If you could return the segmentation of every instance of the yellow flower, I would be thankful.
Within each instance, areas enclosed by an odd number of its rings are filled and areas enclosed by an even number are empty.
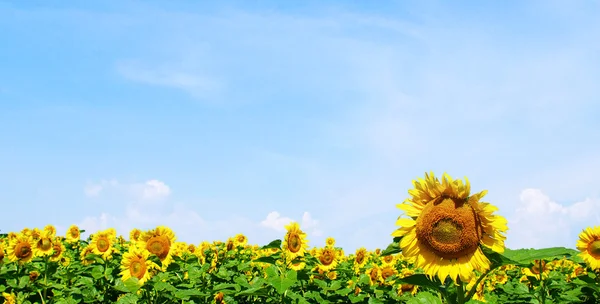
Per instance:
[[[362,268],[366,265],[368,259],[367,255],[368,253],[366,249],[367,248],[362,247],[358,249],[357,249],[355,254],[354,261],[354,268],[357,273]]]
[[[18,235],[13,239],[9,241],[9,245],[7,249],[7,254],[9,259],[13,262],[18,262],[22,264],[31,261],[35,254],[34,250],[35,246],[31,236],[22,235]]]
[[[189,252],[187,243],[183,242],[175,242],[173,246],[173,255],[183,259],[185,255],[187,255]]]
[[[4,239],[0,239],[0,265],[3,261],[5,256],[5,246]]]
[[[224,300],[224,294],[222,292],[218,292],[214,297],[214,303],[217,304],[226,304],[226,302]]]
[[[128,251],[123,254],[120,267],[121,271],[122,281],[126,281],[132,277],[137,278],[140,286],[144,284],[148,280],[151,278],[151,274],[150,270],[159,268],[157,265],[148,259],[150,254],[147,250],[140,248],[136,246],[130,246]]]
[[[397,207],[405,212],[410,218],[398,218],[396,225],[401,226],[391,234],[396,237],[401,237],[400,246],[405,257],[409,258],[413,257],[417,267],[421,267],[429,277],[437,276],[443,283],[448,276],[457,283],[459,278],[464,282],[469,282],[474,275],[473,269],[483,272],[490,268],[490,263],[479,246],[484,245],[497,252],[503,253],[505,236],[503,234],[507,229],[505,217],[491,214],[498,209],[489,203],[480,202],[486,191],[470,195],[470,181],[454,180],[445,173],[441,182],[432,174],[413,182],[415,188],[408,191],[411,197]]]
[[[54,237],[51,231],[49,230],[42,230],[38,238],[34,239],[35,241],[35,248],[34,250],[36,254],[36,256],[48,256],[52,255],[53,249],[53,244],[52,240]]]
[[[117,251],[117,250],[114,246],[116,242],[116,231],[114,228],[110,228],[103,231],[100,231],[94,234],[90,243],[89,246],[92,250],[94,254],[100,255],[104,260],[110,259],[113,253]]]
[[[382,282],[381,270],[378,265],[374,264],[373,264],[371,268],[367,269],[366,273],[369,277],[370,281],[370,285],[373,285],[378,284]]]
[[[4,304],[16,304],[17,302],[17,301],[16,297],[14,293],[7,293],[3,292],[2,294],[4,298]]]
[[[329,271],[333,269],[337,266],[339,257],[338,258],[338,253],[335,248],[331,247],[320,248],[317,252],[316,257],[319,262],[316,267],[321,271]]]
[[[49,224],[44,227],[43,231],[48,233],[51,237],[52,238],[54,238],[56,235],[56,230],[55,226]]]
[[[79,227],[75,225],[71,225],[68,229],[66,235],[66,241],[69,243],[76,243],[80,241],[80,236],[81,238]]]
[[[400,295],[403,293],[408,292],[414,295],[416,294],[418,290],[418,286],[412,284],[402,283],[398,285],[398,294]],[[409,269],[405,268],[401,270],[400,277],[403,278],[413,275],[414,275],[414,272]]]
[[[579,235],[579,239],[576,244],[577,249],[581,251],[580,256],[591,269],[595,270],[600,269],[600,226],[596,226],[594,227],[588,227],[582,231]]]
[[[139,246],[146,249],[152,254],[156,255],[160,259],[162,266],[163,272],[172,261],[172,252],[171,248],[174,243],[176,238],[173,232],[170,228],[163,226],[159,226],[154,229],[147,231],[143,233],[139,240]]]
[[[540,275],[544,278],[548,277],[552,269],[551,264],[543,260],[541,260],[542,271],[540,271],[540,260],[534,260],[533,264],[531,268],[522,268],[522,273],[527,277],[534,277],[539,280],[540,278],[541,280]]]
[[[57,238],[55,238],[52,245],[53,249],[53,253],[50,257],[50,261],[55,262],[59,262],[61,259],[66,249],[63,243]]]
[[[332,237],[328,237],[326,240],[326,247],[334,247],[335,245],[336,240]]]
[[[306,235],[300,228],[298,222],[293,222],[286,226],[285,227],[287,231],[285,236],[282,248],[284,252],[290,255],[292,260],[297,257],[304,255],[308,248],[308,242],[306,239]]]
[[[84,248],[83,249],[80,254],[80,259],[83,265],[90,265],[94,263],[94,259],[92,258],[88,259],[87,256],[90,254],[94,254],[94,250],[92,246],[90,245],[89,245]]]
[[[380,257],[380,262],[381,260],[382,265],[387,266],[392,266],[395,264],[396,260],[396,259],[395,255],[385,255],[387,256]]]
[[[139,229],[135,228],[130,231],[129,239],[131,243],[136,243],[140,238],[142,234],[142,231]]]
[[[243,247],[247,245],[248,240],[246,236],[242,234],[237,234],[234,238],[234,246],[237,247]]]

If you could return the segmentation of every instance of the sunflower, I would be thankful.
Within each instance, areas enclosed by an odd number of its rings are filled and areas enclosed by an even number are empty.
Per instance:
[[[335,238],[331,237],[327,237],[329,238],[326,238],[326,247],[333,247],[335,246],[335,242],[336,242]]]
[[[75,225],[71,225],[68,229],[66,235],[66,241],[69,243],[75,243],[79,242],[81,236],[79,227]]]
[[[533,265],[529,268],[526,267],[521,270],[524,276],[521,279],[523,280],[528,277],[534,277],[539,280],[541,275],[542,278],[547,278],[549,275],[552,269],[552,264],[549,263],[543,260],[534,260]],[[542,265],[541,270],[543,271],[540,271],[540,264]]]
[[[5,247],[4,240],[2,239],[0,239],[0,265],[3,261],[5,256]]]
[[[395,281],[393,280],[385,281],[389,278],[393,276],[398,274],[398,271],[391,265],[386,265],[381,268],[381,278],[384,284],[389,285],[393,285]]]
[[[100,231],[94,234],[91,241],[89,245],[92,249],[94,254],[100,255],[104,260],[110,259],[113,253],[117,251],[115,247],[116,241],[116,231],[114,228],[110,228],[103,231]]]
[[[135,246],[130,246],[128,251],[123,254],[120,267],[121,271],[122,281],[126,281],[132,277],[137,278],[140,286],[152,277],[151,271],[153,269],[158,269],[159,267],[149,259],[150,252],[142,248]]]
[[[226,304],[226,302],[224,300],[224,294],[222,292],[218,292],[214,297],[214,303],[217,304]]]
[[[355,271],[357,271],[366,265],[368,258],[367,254],[368,254],[367,250],[363,247],[362,247],[358,249],[357,249],[355,254],[354,261],[354,265]]]
[[[393,266],[397,260],[395,255],[385,255],[387,256],[380,257],[380,262],[381,260],[382,265],[387,266]]]
[[[479,246],[484,245],[499,253],[504,251],[504,233],[508,228],[506,219],[501,216],[491,214],[498,209],[491,204],[478,201],[487,193],[484,191],[470,195],[470,181],[454,180],[448,175],[444,174],[441,182],[432,174],[413,182],[414,189],[409,190],[410,198],[396,206],[411,218],[398,218],[396,225],[401,226],[391,234],[396,237],[401,237],[400,246],[405,257],[409,258],[413,257],[417,267],[421,267],[429,277],[437,276],[443,283],[448,276],[455,281],[469,282],[474,275],[473,269],[482,272],[490,268],[490,263]]]
[[[370,281],[370,285],[373,285],[378,284],[382,282],[381,270],[379,266],[375,264],[373,264],[372,267],[366,270],[366,274],[368,275]]]
[[[246,246],[248,241],[247,237],[243,234],[237,234],[234,238],[234,243],[235,247],[242,247]]]
[[[96,261],[92,258],[88,258],[88,255],[93,254],[94,254],[94,250],[92,246],[91,245],[87,245],[80,253],[80,259],[82,264],[85,265],[90,265],[94,263]]]
[[[306,234],[300,228],[299,224],[296,222],[292,222],[285,227],[287,231],[285,236],[282,248],[284,252],[290,255],[292,260],[297,257],[304,255],[308,248],[308,242],[306,239]]]
[[[160,260],[164,271],[172,261],[172,252],[171,248],[174,243],[176,238],[173,232],[170,228],[163,226],[159,226],[154,229],[147,231],[143,233],[139,240],[139,246],[146,249],[152,254],[156,255]]]
[[[7,254],[9,259],[13,262],[18,262],[22,264],[31,261],[35,254],[35,250],[34,252],[35,245],[31,237],[24,235],[17,235],[14,239],[10,240],[9,245],[7,249]]]
[[[139,229],[135,228],[131,230],[129,235],[129,239],[131,243],[135,243],[135,242],[139,241],[140,238],[142,234],[142,231]]]
[[[318,269],[324,271],[329,271],[333,269],[337,266],[338,262],[338,253],[335,248],[331,247],[326,247],[318,249],[316,257],[319,262],[317,266]]]
[[[17,303],[17,299],[15,294],[13,293],[7,293],[3,292],[2,295],[4,299],[4,304],[15,304]]]
[[[582,252],[579,255],[592,270],[596,270],[600,268],[600,226],[596,226],[594,227],[588,227],[582,231],[579,235],[579,239],[576,244],[577,249]]]
[[[53,238],[56,236],[56,227],[50,224],[44,227],[43,231],[47,233]]]
[[[173,245],[173,256],[176,256],[182,259],[189,254],[188,248],[188,244],[184,242],[175,242]]]
[[[48,256],[52,255],[53,251],[53,243],[52,238],[53,240],[54,236],[51,231],[47,230],[43,230],[39,236],[38,238],[34,239],[35,241],[35,250],[36,256]]]
[[[53,252],[49,260],[53,262],[59,262],[61,259],[66,249],[63,243],[57,238],[55,238],[52,245],[53,249]]]

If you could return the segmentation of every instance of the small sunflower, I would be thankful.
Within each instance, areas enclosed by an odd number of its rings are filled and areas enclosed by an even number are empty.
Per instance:
[[[71,225],[68,229],[66,235],[66,241],[69,243],[76,243],[80,241],[81,236],[79,227],[76,225]]]
[[[7,249],[7,254],[9,259],[13,262],[18,262],[22,264],[31,261],[35,255],[34,249],[35,245],[31,237],[32,236],[19,235],[11,240]]]
[[[139,285],[143,285],[145,282],[151,278],[151,272],[150,270],[158,268],[158,265],[149,260],[150,253],[146,250],[142,248],[135,246],[130,246],[129,251],[124,253],[122,257],[121,264],[121,271],[122,281],[126,281],[132,277],[137,278]]]
[[[53,238],[56,236],[56,227],[50,224],[44,227],[43,231],[47,233]]]
[[[103,231],[100,231],[94,234],[91,241],[89,245],[92,249],[94,254],[100,255],[105,261],[111,258],[113,253],[118,250],[114,247],[116,243],[116,231],[114,228],[110,228]]]
[[[59,262],[61,259],[66,249],[64,244],[57,238],[55,238],[52,245],[53,251],[52,255],[51,255],[49,260],[53,262]]]
[[[3,261],[5,256],[5,247],[4,240],[2,239],[0,239],[0,265]]]
[[[234,243],[235,247],[243,247],[247,245],[248,241],[247,237],[243,234],[237,234],[234,238]]]
[[[176,238],[173,232],[170,228],[163,226],[159,226],[154,229],[147,231],[143,233],[139,240],[139,246],[146,249],[152,254],[156,255],[160,260],[162,265],[164,271],[172,261],[172,252],[171,248],[174,243]]]
[[[577,249],[581,251],[580,256],[591,269],[594,270],[600,269],[600,226],[596,226],[594,227],[588,227],[582,231],[579,235],[579,239],[576,244]]]
[[[357,249],[355,254],[354,261],[354,267],[356,271],[359,271],[359,269],[364,267],[366,264],[368,260],[367,252],[366,248],[362,247],[358,249]]]
[[[374,264],[368,269],[367,269],[366,273],[368,276],[370,280],[370,285],[380,284],[382,281],[381,270],[379,266],[375,264]]]
[[[552,265],[549,263],[543,260],[534,260],[533,265],[529,268],[526,267],[521,269],[524,276],[525,277],[534,277],[539,280],[541,275],[542,278],[546,278],[549,276],[552,269]],[[542,267],[540,269],[540,263]]]
[[[508,229],[506,219],[501,216],[491,214],[498,209],[489,203],[480,202],[486,191],[470,195],[470,181],[454,180],[448,175],[444,174],[441,182],[432,174],[413,182],[415,188],[408,191],[411,197],[397,207],[405,212],[411,218],[399,218],[395,224],[401,227],[391,234],[396,237],[401,237],[400,246],[404,255],[408,258],[415,258],[416,267],[421,267],[429,277],[437,276],[443,283],[448,276],[457,283],[459,278],[463,282],[469,282],[474,275],[473,269],[482,272],[490,268],[490,263],[479,246],[484,245],[499,253],[504,252],[504,232]]]
[[[17,299],[15,294],[13,293],[9,293],[3,292],[2,295],[4,299],[4,304],[15,304],[17,303]]]
[[[142,234],[142,231],[139,229],[135,228],[131,230],[129,235],[129,239],[131,243],[135,243],[135,242],[139,241],[140,238]]]
[[[88,258],[88,255],[93,254],[94,254],[94,250],[92,246],[91,245],[87,245],[80,253],[80,259],[82,264],[85,265],[90,265],[94,263],[96,261],[92,258]]]
[[[318,249],[316,257],[319,262],[317,265],[317,268],[322,271],[329,271],[333,269],[337,266],[338,262],[338,253],[335,248],[331,247],[326,247]]]
[[[331,237],[328,237],[326,240],[326,247],[333,247],[335,246],[335,242],[336,242],[335,238]]]
[[[293,259],[299,256],[303,256],[308,249],[308,242],[306,239],[306,233],[299,229],[301,228],[297,222],[293,222],[284,227],[287,229],[282,248],[284,252],[287,252],[291,257]]]

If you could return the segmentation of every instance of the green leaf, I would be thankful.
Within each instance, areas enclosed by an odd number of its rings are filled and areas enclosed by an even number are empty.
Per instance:
[[[269,277],[268,282],[271,286],[275,287],[276,291],[280,294],[282,294],[297,281],[297,272],[293,270],[288,270],[285,274],[285,276],[281,276]]]
[[[275,240],[266,245],[261,247],[260,249],[264,249],[277,248],[281,249],[281,245],[282,241],[278,239],[276,240]]]
[[[442,293],[445,291],[441,286],[440,284],[431,280],[424,274],[415,274],[399,279],[398,281],[409,284],[430,288]]]
[[[132,277],[130,278],[124,282],[120,279],[116,279],[114,287],[115,289],[123,292],[134,293],[142,286],[139,285],[139,281],[136,277]]]
[[[92,277],[97,280],[103,277],[104,277],[104,273],[103,266],[98,265],[93,267],[91,273]]]
[[[399,242],[392,242],[394,243],[389,244],[387,248],[381,252],[380,256],[385,256],[394,254],[399,253],[402,251],[399,245]]]
[[[482,250],[485,256],[490,260],[491,264],[490,269],[494,269],[501,266],[508,265],[520,265],[520,263],[504,255],[498,253],[494,251],[487,247],[483,246]]]
[[[137,303],[139,298],[138,297],[136,294],[133,294],[129,293],[131,294],[126,294],[121,297],[120,298],[116,303],[119,304],[133,304]]]
[[[244,295],[249,296],[264,296],[268,294],[268,289],[262,286],[260,287],[252,287],[248,289],[244,290],[241,291],[236,294],[236,296],[240,296]]]
[[[520,264],[525,265],[529,264],[535,260],[543,259],[549,261],[556,259],[561,259],[564,257],[574,257],[579,255],[579,251],[563,247],[551,247],[553,248],[535,249],[520,249],[516,250],[506,249],[504,255],[508,258],[513,260]]]
[[[19,280],[18,288],[21,289],[25,288],[29,282],[30,281],[29,276],[22,276]]]
[[[238,291],[242,290],[238,284],[226,283],[216,284],[212,289],[215,291],[216,291],[224,289],[232,289]]]
[[[265,257],[260,257],[253,260],[254,262],[258,262],[271,264],[275,265],[278,258],[276,258],[272,256],[263,256]]]
[[[207,294],[198,290],[193,289],[189,289],[187,290],[179,290],[174,293],[175,297],[181,299],[187,300],[192,296],[206,296]]]
[[[425,291],[421,292],[419,292],[412,298],[405,303],[410,304],[442,304],[442,302],[439,296],[433,295],[432,293]]]

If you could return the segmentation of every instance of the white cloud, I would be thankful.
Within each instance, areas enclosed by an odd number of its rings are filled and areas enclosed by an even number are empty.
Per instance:
[[[163,182],[155,179],[142,183],[132,184],[129,186],[130,190],[134,196],[142,200],[153,200],[162,199],[168,197],[171,193],[170,187]]]
[[[213,78],[206,76],[197,69],[190,68],[188,64],[167,64],[150,68],[135,62],[122,62],[117,65],[117,71],[124,77],[129,80],[141,83],[175,88],[180,89],[185,91],[195,98],[201,98],[212,97],[222,89],[222,84]]]
[[[285,232],[285,226],[294,220],[288,217],[283,217],[279,212],[273,211],[268,214],[265,220],[261,221],[260,225],[280,232]],[[300,225],[301,229],[305,231],[312,236],[319,237],[323,235],[323,232],[319,228],[319,221],[313,218],[309,212],[304,212]]]
[[[115,191],[122,194],[128,195],[137,200],[146,201],[151,201],[164,199],[171,195],[171,188],[162,181],[154,179],[141,183],[120,183],[119,181],[112,179],[114,180],[103,180],[97,183],[88,183],[84,188],[85,195],[89,197],[95,197],[99,196],[104,192]]]
[[[281,232],[285,231],[285,225],[286,225],[293,221],[291,218],[286,217],[282,217],[278,212],[274,211],[268,214],[265,220],[261,221],[261,225],[264,227],[270,228],[275,230]]]
[[[538,248],[560,246],[574,248],[579,232],[586,227],[596,224],[600,221],[598,210],[600,206],[600,200],[589,198],[571,205],[563,205],[552,200],[539,189],[524,189],[519,196],[521,204],[508,220],[507,247],[512,248]]]

